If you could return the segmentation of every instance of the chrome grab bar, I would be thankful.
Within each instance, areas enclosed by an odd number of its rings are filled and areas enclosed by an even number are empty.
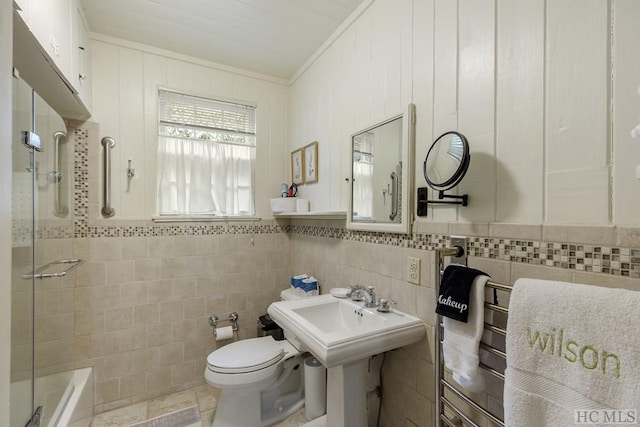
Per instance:
[[[57,278],[66,276],[69,272],[81,265],[85,261],[78,259],[64,259],[62,260],[54,261],[40,267],[33,272],[23,275],[23,279],[29,279],[36,278],[34,279]],[[69,267],[64,270],[60,272],[52,273],[44,273],[42,272],[56,265],[69,265]]]
[[[394,220],[398,214],[398,207],[399,199],[398,195],[399,189],[399,181],[398,176],[395,172],[391,172],[390,176],[392,182],[391,205],[391,213],[389,216],[389,220]]]
[[[67,143],[67,133],[60,131],[56,131],[53,135],[54,146],[53,149],[53,164],[54,170],[49,173],[49,181],[55,184],[54,199],[54,215],[61,217],[65,217],[68,213],[68,208],[59,204],[62,197],[61,192],[62,190],[60,184],[62,180],[63,176],[61,164],[60,147],[60,143]]]
[[[111,151],[115,146],[115,140],[111,137],[104,137],[101,141],[104,152],[103,161],[104,169],[103,192],[103,206],[101,212],[103,216],[109,218],[115,215],[115,210],[111,205]]]

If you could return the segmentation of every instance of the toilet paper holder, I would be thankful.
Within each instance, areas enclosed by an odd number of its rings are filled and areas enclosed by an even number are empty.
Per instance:
[[[238,316],[237,312],[232,312],[227,315],[227,320],[231,323],[233,332],[238,331]],[[217,325],[220,320],[216,314],[209,315],[209,323],[213,329],[213,336],[215,337],[217,332],[216,331]]]

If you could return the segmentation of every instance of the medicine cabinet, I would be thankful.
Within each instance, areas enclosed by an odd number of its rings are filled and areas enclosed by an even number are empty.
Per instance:
[[[409,104],[404,111],[361,128],[351,135],[351,172],[350,181],[351,185],[349,209],[347,216],[347,229],[401,233],[410,233],[412,206],[413,148],[415,144],[415,104]]]

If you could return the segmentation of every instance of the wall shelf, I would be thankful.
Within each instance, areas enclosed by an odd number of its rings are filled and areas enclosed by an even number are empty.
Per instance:
[[[273,214],[273,217],[277,219],[279,218],[294,219],[346,219],[346,211],[312,211],[310,212],[292,212]]]

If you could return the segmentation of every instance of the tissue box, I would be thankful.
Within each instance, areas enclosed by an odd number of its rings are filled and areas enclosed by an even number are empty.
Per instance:
[[[298,294],[302,296],[309,295],[319,295],[319,289],[318,280],[312,276],[310,278],[306,273],[301,275],[293,276],[291,279],[291,288]]]
[[[276,198],[270,200],[271,208],[272,213],[283,213],[296,212],[297,206],[297,197],[287,197],[285,198]]]
[[[301,274],[303,275],[293,276],[291,279],[291,286],[294,288],[298,288],[302,287],[303,281],[309,277],[307,274]]]
[[[307,279],[303,279],[300,288],[306,292],[308,293],[314,291],[318,292],[318,283],[317,279],[313,278],[309,278]]]

